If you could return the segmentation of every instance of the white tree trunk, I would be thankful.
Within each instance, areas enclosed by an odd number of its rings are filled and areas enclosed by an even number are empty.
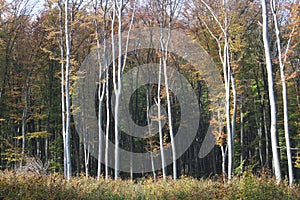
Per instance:
[[[162,131],[162,127],[161,104],[161,98],[160,94],[161,92],[161,88],[162,66],[162,62],[160,58],[159,70],[158,77],[158,85],[157,98],[157,102],[156,102],[158,110],[158,116],[159,132],[160,150],[161,155],[162,171],[163,179],[166,179],[165,163],[164,150],[164,136]]]
[[[240,162],[242,163],[244,160],[244,121],[243,106],[243,102],[241,102],[240,109],[240,139],[241,151]],[[243,172],[243,169],[242,170]]]
[[[290,187],[293,183],[293,178],[294,180],[293,171],[293,167],[291,151],[290,143],[289,128],[288,104],[287,89],[285,77],[284,67],[284,62],[282,59],[281,43],[279,27],[278,26],[278,22],[276,14],[276,7],[275,9],[276,0],[271,0],[271,8],[274,20],[274,23],[276,35],[276,39],[278,55],[279,63],[280,67],[280,71],[282,87],[283,104],[284,120],[284,130],[285,134],[286,146],[288,165],[288,170]],[[287,54],[285,54],[285,61],[286,59]],[[288,50],[289,46],[287,46],[287,50],[286,53]]]
[[[71,119],[70,102],[70,65],[71,67],[70,58],[70,44],[69,31],[68,12],[69,0],[65,0],[65,24],[66,54],[66,58],[65,85],[66,105],[66,123],[65,142],[65,146],[66,166],[67,167],[66,172],[66,176],[68,180],[70,179],[72,171],[71,170],[71,163],[70,144],[70,123]]]
[[[271,59],[269,42],[268,29],[268,18],[267,5],[266,0],[262,0],[262,6],[263,28],[263,37],[264,47],[265,51],[266,65],[268,76],[269,102],[270,100],[271,121],[271,126],[270,130],[271,134],[271,142],[273,159],[273,163],[275,174],[276,179],[278,183],[281,181],[281,177],[280,164],[278,152],[277,147],[277,130],[276,105],[274,89],[273,77],[272,64]]]
[[[235,117],[232,118],[234,121],[230,122],[231,117],[230,116],[230,90],[231,76],[230,55],[229,44],[228,23],[228,19],[227,15],[228,11],[227,0],[223,0],[222,4],[224,8],[225,12],[224,22],[224,26],[223,26],[213,10],[204,0],[201,0],[201,1],[209,11],[212,16],[217,23],[222,32],[224,36],[224,44],[223,51],[222,51],[220,39],[215,36],[207,25],[203,19],[202,21],[209,32],[216,41],[218,45],[219,51],[219,56],[223,66],[224,82],[225,92],[226,90],[225,105],[226,126],[227,134],[227,139],[228,161],[228,179],[230,180],[232,177],[234,158],[234,147],[233,149],[234,143],[233,137],[232,130],[230,129],[235,128]],[[232,86],[236,86],[234,84],[234,82]]]
[[[114,175],[115,180],[119,178],[119,106],[121,97],[122,85],[122,75],[126,64],[128,44],[129,40],[129,35],[132,28],[134,17],[135,10],[136,6],[136,1],[134,1],[134,5],[133,12],[131,19],[130,26],[128,32],[127,39],[125,47],[124,57],[122,60],[122,54],[123,54],[122,50],[123,46],[122,42],[122,26],[123,16],[122,12],[124,4],[123,0],[118,1],[114,1],[113,13],[111,38],[112,40],[112,48],[113,70],[113,81],[115,96],[115,109],[114,107],[115,119],[114,127],[115,135],[115,164],[114,168],[115,172],[115,177]],[[116,7],[118,10],[118,65],[116,69],[115,53],[114,30],[114,28],[116,11]],[[117,76],[116,74],[117,71]]]
[[[173,171],[173,179],[176,180],[177,178],[177,174],[176,155],[176,148],[173,130],[172,121],[171,104],[169,91],[169,87],[167,70],[167,66],[168,50],[168,46],[170,34],[171,30],[169,28],[169,33],[166,44],[165,44],[166,46],[167,47],[162,49],[165,50],[165,54],[163,57],[163,63],[164,75],[165,85],[167,100],[167,107],[168,119],[169,131],[171,140],[172,152]],[[163,42],[161,42],[162,46],[164,45]]]
[[[232,128],[234,128],[235,120],[233,116],[233,120],[231,125],[230,123],[230,82],[235,80],[231,80],[231,75],[232,73],[230,63],[229,43],[228,22],[227,12],[228,12],[227,0],[223,0],[223,5],[225,10],[224,27],[224,53],[223,51],[224,56],[223,60],[224,76],[225,80],[226,98],[226,114],[227,130],[228,158],[228,177],[229,181],[232,177],[234,160],[234,148],[233,150],[234,143],[233,132]],[[235,102],[235,106],[236,108],[236,104]],[[234,82],[233,85],[234,87]],[[236,97],[235,93],[234,94]]]
[[[114,118],[115,119],[114,123],[115,141],[115,150],[114,154],[115,158],[114,169],[115,173],[114,175],[114,179],[117,180],[119,176],[119,105],[121,93],[121,74],[122,52],[122,39],[120,33],[121,35],[122,25],[122,8],[121,4],[124,2],[121,0],[120,5],[118,5],[118,31],[119,35],[118,40],[118,66],[116,69],[116,60],[115,62],[116,54],[115,56],[114,28],[116,13],[116,9],[118,2],[114,2],[113,12],[112,29],[111,35],[112,42],[112,46],[113,68],[113,81],[115,96]],[[117,76],[116,78],[116,74],[117,72]]]
[[[109,138],[110,120],[110,109],[109,104],[110,106],[109,89],[109,70],[106,70],[106,75],[105,73],[106,79],[105,89],[106,91],[106,127],[105,144],[105,179],[108,179],[109,177],[108,160],[108,154],[109,150],[108,148],[109,142]]]
[[[103,68],[101,62],[100,44],[99,35],[99,27],[97,19],[97,6],[98,8],[97,0],[95,0],[94,3],[94,17],[95,29],[95,33],[97,45],[97,63],[99,68],[98,87],[98,99],[99,103],[98,108],[98,136],[99,140],[98,149],[98,159],[97,176],[97,180],[100,180],[101,171],[102,151],[103,142],[102,139],[102,131],[103,133],[102,126],[102,121],[103,117],[102,116],[102,108],[105,91],[105,84],[102,88],[102,74]],[[105,31],[104,32],[103,34],[105,34]],[[106,26],[106,25],[107,24],[103,25]],[[105,28],[103,29],[106,30]]]

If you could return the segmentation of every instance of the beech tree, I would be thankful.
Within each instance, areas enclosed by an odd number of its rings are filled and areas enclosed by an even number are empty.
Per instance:
[[[290,186],[292,185],[293,181],[293,168],[291,150],[290,141],[288,111],[288,107],[287,88],[286,83],[285,68],[284,63],[286,62],[287,58],[287,53],[289,49],[290,41],[294,31],[294,27],[293,29],[288,42],[287,45],[286,49],[285,54],[282,54],[281,45],[282,45],[280,37],[280,33],[279,26],[277,18],[277,15],[276,0],[271,0],[270,3],[272,13],[274,21],[275,30],[276,36],[277,49],[278,53],[278,57],[280,69],[280,73],[282,88],[283,103],[284,121],[284,127],[286,146],[288,165],[288,170]],[[283,60],[282,58],[283,55]]]
[[[274,168],[273,175],[280,181],[281,176],[289,176],[290,184],[299,178],[299,110],[300,106],[299,49],[299,1],[241,1],[235,0],[213,1],[176,1],[162,0],[137,2],[133,1],[116,1],[48,0],[36,11],[32,12],[33,5],[26,1],[17,0],[9,1],[0,0],[0,169],[15,169],[24,164],[22,157],[36,157],[43,162],[50,161],[49,172],[64,173],[66,178],[83,173],[100,179],[102,174],[107,178],[125,178],[135,179],[145,176],[152,176],[156,179],[165,178],[170,174],[175,179],[182,175],[197,177],[210,177],[221,173],[224,181],[236,174],[250,173],[249,168],[256,175]],[[226,105],[218,104],[218,112],[211,110],[211,95],[204,77],[197,70],[197,66],[193,66],[174,52],[169,52],[176,43],[170,43],[169,38],[175,31],[186,32],[186,36],[203,47],[214,61],[223,79],[226,92]],[[176,95],[169,90],[173,84],[173,77],[166,73],[168,65],[185,77],[191,85],[198,99],[190,105],[199,107],[201,114],[196,135],[192,143],[184,153],[176,160],[176,154],[182,141],[174,143],[178,128],[182,125],[181,106]],[[75,106],[69,101],[76,95],[72,85],[81,77],[76,77],[83,61],[92,50],[96,50],[96,86],[92,108],[97,118],[99,143],[91,141],[90,122],[91,112],[85,116],[83,112],[86,105]],[[137,44],[133,52],[126,52],[127,40],[119,37],[120,33],[135,28],[148,28],[154,26],[166,30],[156,42],[161,49],[139,49]],[[139,86],[139,82],[132,82],[147,72],[142,70],[127,83],[122,83],[122,76],[129,70],[147,63],[159,63],[155,72],[159,84],[153,83],[142,86],[133,91],[134,86]],[[211,123],[218,127],[212,131],[216,138],[216,145],[210,154],[203,158],[198,157],[205,135]],[[138,126],[145,126],[145,134],[149,134],[148,138],[135,137],[124,131],[121,124],[131,117]],[[122,98],[122,90],[130,84],[132,96],[128,106],[130,114],[127,118],[120,117],[122,109],[116,101]],[[145,153],[149,158],[148,172],[135,173],[135,163],[145,170],[145,163],[136,163],[134,159],[134,153]],[[119,148],[132,153],[125,166],[120,166],[122,160]],[[75,117],[77,113],[81,114],[83,135],[78,134]],[[129,171],[124,173],[119,170],[126,166]],[[85,100],[84,93],[79,93],[79,99]],[[157,134],[152,127],[153,123],[157,123]],[[113,63],[111,57],[111,52],[115,53]],[[140,38],[154,42],[149,38]],[[166,165],[166,161],[173,163]]]
[[[271,57],[270,50],[269,38],[268,27],[268,13],[267,4],[266,0],[262,0],[261,5],[262,3],[262,12],[263,22],[262,26],[263,30],[263,38],[265,53],[266,66],[268,74],[268,81],[269,99],[271,115],[271,123],[270,127],[271,137],[271,141],[273,160],[273,165],[275,172],[275,176],[278,183],[281,181],[281,175],[279,158],[278,151],[277,146],[278,148],[277,141],[277,119],[276,104],[274,88],[273,73]]]
[[[66,156],[66,178],[69,180],[72,175],[71,164],[70,142],[70,132],[71,114],[70,93],[70,72],[71,62],[70,58],[71,46],[69,34],[69,20],[68,22],[69,14],[69,0],[65,0],[65,34],[66,52],[66,56],[65,77],[65,91],[66,99],[65,104],[66,102],[66,122],[64,146],[64,152],[65,150],[64,156]]]
[[[222,3],[222,8],[224,11],[224,25],[222,25],[215,12],[205,1],[201,0],[204,5],[212,16],[221,30],[221,34],[224,38],[222,42],[217,36],[215,36],[204,20],[200,19],[208,30],[217,43],[219,50],[219,57],[223,67],[224,85],[226,93],[225,102],[226,127],[227,141],[226,152],[228,149],[228,172],[227,170],[228,179],[230,180],[232,176],[234,163],[234,135],[236,116],[236,92],[233,72],[231,68],[230,52],[229,35],[228,2],[225,0]],[[230,107],[231,102],[230,98],[231,84],[232,86],[232,90],[234,95],[233,104],[234,104],[233,109],[234,107],[233,115],[231,121],[231,113],[230,115],[231,105]],[[225,161],[225,157],[224,157],[226,153],[222,149],[223,160],[223,164]]]

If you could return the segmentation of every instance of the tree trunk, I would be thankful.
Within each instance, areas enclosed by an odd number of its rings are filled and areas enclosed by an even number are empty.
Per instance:
[[[165,85],[167,101],[167,107],[168,119],[168,123],[171,141],[172,151],[173,172],[173,179],[176,180],[177,178],[177,174],[176,155],[176,149],[174,136],[172,122],[171,104],[169,91],[169,87],[167,69],[167,64],[168,52],[168,48],[170,37],[171,31],[171,27],[169,27],[168,32],[168,37],[166,43],[163,42],[162,35],[161,36],[161,42],[160,40],[162,51],[166,52],[164,53],[166,54],[162,55],[163,59],[163,63],[164,75]],[[163,34],[162,32],[161,30],[161,34]]]
[[[268,74],[268,79],[269,99],[270,103],[271,121],[271,126],[270,130],[271,134],[271,142],[273,159],[273,163],[275,174],[276,179],[278,183],[281,181],[281,177],[280,164],[278,152],[277,147],[277,122],[276,103],[274,89],[273,77],[272,64],[271,59],[269,42],[268,29],[268,18],[267,5],[266,0],[262,0],[262,6],[263,28],[263,39],[265,52],[266,66]]]
[[[25,156],[25,145],[26,139],[25,141],[26,135],[26,126],[28,107],[28,99],[29,85],[29,81],[31,73],[30,71],[29,73],[26,81],[25,92],[24,90],[25,99],[25,103],[22,116],[22,156],[21,165],[22,167],[22,162]]]
[[[234,72],[232,72],[231,75],[231,84],[233,96],[233,111],[231,123],[231,127],[232,143],[231,149],[232,149],[232,167],[231,171],[233,172],[234,166],[234,140],[235,132],[236,122],[237,104],[237,94],[236,90],[235,81]],[[228,60],[228,66],[230,69],[230,63]],[[229,56],[228,54],[228,59],[230,60]],[[228,52],[229,54],[229,50],[228,48]]]
[[[161,60],[160,58],[160,62],[158,76],[158,85],[157,98],[157,102],[156,102],[158,110],[158,116],[159,132],[160,150],[161,155],[162,171],[163,179],[166,179],[165,163],[164,150],[164,137],[162,129],[162,125],[161,106],[161,86],[162,68]]]
[[[102,108],[105,91],[105,84],[102,88],[102,73],[103,69],[102,68],[100,51],[99,28],[97,18],[97,0],[94,3],[94,17],[95,29],[95,33],[97,44],[97,63],[99,67],[98,88],[98,98],[99,102],[98,109],[98,136],[99,140],[98,149],[98,159],[97,178],[99,181],[101,173],[102,151],[102,147],[103,143],[102,138],[103,133],[102,126],[102,118],[103,120],[102,113]],[[106,26],[106,24],[103,25]],[[104,33],[105,35],[105,30]]]
[[[65,142],[64,146],[65,146],[66,166],[66,176],[68,180],[69,180],[72,174],[71,167],[71,163],[70,144],[70,124],[71,120],[70,101],[70,65],[71,67],[70,58],[70,50],[71,48],[69,36],[69,31],[68,12],[69,0],[65,0],[65,24],[66,54],[66,60],[65,79],[65,85],[66,105],[66,117],[65,138]]]
[[[66,157],[65,142],[65,137],[66,133],[65,128],[65,88],[65,78],[64,59],[64,54],[63,35],[63,22],[62,24],[63,16],[63,10],[61,0],[58,1],[59,9],[59,17],[60,31],[59,44],[60,50],[61,74],[61,102],[62,128],[62,132],[64,148],[64,175],[66,178],[67,174],[67,168],[66,164],[67,164],[66,160],[67,156]]]
[[[275,29],[276,35],[276,39],[278,55],[279,63],[280,67],[280,71],[282,87],[283,104],[284,120],[284,130],[285,134],[286,146],[288,165],[288,169],[289,179],[290,186],[292,186],[294,177],[293,174],[293,167],[291,151],[290,143],[289,128],[288,104],[287,89],[285,77],[284,66],[285,68],[282,58],[281,44],[280,35],[276,13],[276,7],[275,9],[276,0],[271,0],[271,8],[274,20]],[[287,46],[287,53],[289,46]],[[285,55],[285,61],[286,59],[286,55]]]
[[[106,82],[105,86],[106,94],[106,127],[105,144],[105,179],[108,179],[109,177],[108,161],[109,143],[109,139],[110,121],[110,99],[109,94],[110,96],[109,89],[110,91],[109,86],[109,71],[106,67],[106,72],[105,76]],[[106,64],[105,66],[107,67]]]

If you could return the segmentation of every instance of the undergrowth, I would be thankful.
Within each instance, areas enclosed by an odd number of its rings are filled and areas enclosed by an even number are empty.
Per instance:
[[[166,180],[161,180],[155,181],[151,178],[136,182],[128,180],[119,180],[115,181],[102,179],[99,181],[93,178],[87,178],[83,176],[79,177],[74,177],[69,181],[65,180],[62,175],[57,174],[53,174],[46,176],[37,176],[32,174],[24,175],[18,175],[12,172],[6,171],[0,174],[0,199],[91,199],[113,199],[117,200],[122,199],[141,199],[139,200],[154,199],[192,199],[248,199],[300,199],[300,188],[297,184],[290,188],[286,182],[278,184],[271,178],[264,176],[260,177],[256,177],[250,174],[246,174],[240,177],[236,177],[229,182],[224,184],[221,180],[214,181],[207,179],[202,179],[198,180],[193,178],[183,177],[176,181],[170,179]]]

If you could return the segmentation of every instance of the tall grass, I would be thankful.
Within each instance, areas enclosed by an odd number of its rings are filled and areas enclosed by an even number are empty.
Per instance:
[[[56,174],[52,174],[47,176],[37,176],[32,174],[24,175],[20,175],[6,171],[0,174],[0,199],[78,199],[137,199],[196,199],[287,199],[300,199],[300,187],[297,185],[291,188],[284,182],[278,186],[273,179],[263,176],[258,178],[252,175],[245,175],[239,178],[235,178],[229,183],[224,184],[222,181],[215,181],[203,179],[199,180],[192,178],[184,177],[176,181],[171,180],[161,180],[155,181],[151,179],[143,179],[137,182],[126,180],[120,180],[116,181],[110,180],[102,180],[98,181],[94,178],[78,177],[73,177],[69,182],[60,175]]]

